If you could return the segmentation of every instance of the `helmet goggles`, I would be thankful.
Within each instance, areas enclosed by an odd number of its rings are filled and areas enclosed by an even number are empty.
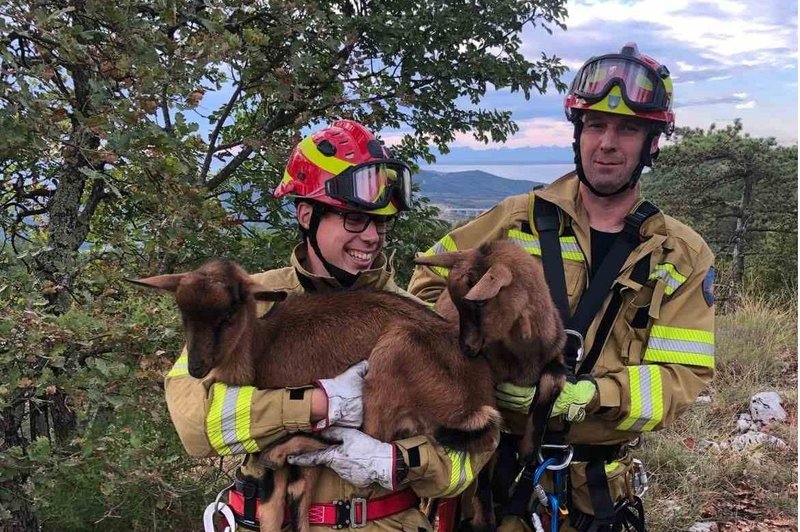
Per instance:
[[[595,103],[605,98],[615,84],[620,87],[623,100],[631,110],[641,112],[669,110],[669,95],[661,76],[669,76],[668,70],[662,66],[657,71],[650,65],[638,58],[619,54],[609,54],[592,59],[583,66],[573,81],[570,92],[590,104]]]
[[[353,207],[363,210],[375,210],[385,208],[394,197],[398,205],[399,210],[407,210],[411,208],[411,171],[408,165],[401,161],[393,159],[374,160],[351,167],[325,182],[325,193],[332,198],[340,200]]]

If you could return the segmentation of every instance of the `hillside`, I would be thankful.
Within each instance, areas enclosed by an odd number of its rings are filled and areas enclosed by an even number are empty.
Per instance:
[[[420,170],[414,177],[414,182],[419,185],[422,195],[431,199],[433,203],[455,208],[484,209],[492,206],[504,198],[512,195],[526,193],[536,186],[542,183],[532,181],[507,179],[485,172],[476,170],[448,173],[444,173],[427,170]]]

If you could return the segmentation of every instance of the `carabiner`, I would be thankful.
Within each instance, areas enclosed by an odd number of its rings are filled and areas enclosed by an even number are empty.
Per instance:
[[[226,526],[222,532],[236,532],[236,521],[232,509],[226,503],[221,501],[224,494],[234,487],[234,484],[231,485],[219,492],[214,502],[209,504],[206,508],[203,515],[204,532],[216,532],[214,524],[214,514],[221,513],[226,521]]]
[[[542,444],[539,450],[538,455],[540,463],[545,462],[545,458],[543,457],[542,450],[546,448],[549,449],[558,450],[564,453],[565,457],[561,463],[556,465],[547,465],[546,469],[553,471],[563,470],[569,466],[573,457],[574,451],[571,445]]]

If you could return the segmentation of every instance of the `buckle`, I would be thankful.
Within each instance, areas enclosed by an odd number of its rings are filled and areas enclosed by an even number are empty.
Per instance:
[[[367,524],[367,501],[365,498],[355,497],[350,500],[350,528],[364,528]],[[361,507],[361,519],[358,520],[357,508]]]
[[[633,466],[634,469],[632,479],[634,495],[640,498],[649,490],[649,480],[644,466],[641,460],[637,459],[633,459]]]
[[[336,500],[332,501],[336,508],[336,523],[331,527],[335,529],[354,528],[364,528],[367,524],[367,499],[359,497],[355,497],[351,499]],[[358,519],[358,508],[361,507],[361,520]]]

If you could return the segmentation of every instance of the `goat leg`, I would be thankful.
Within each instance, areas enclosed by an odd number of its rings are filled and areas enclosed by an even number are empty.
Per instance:
[[[288,491],[290,512],[290,518],[293,530],[297,532],[310,532],[309,514],[313,495],[317,481],[321,472],[322,468],[318,467],[299,467],[299,478],[289,485]]]
[[[261,500],[257,510],[257,518],[259,522],[261,532],[272,532],[281,530],[284,516],[285,503],[289,478],[289,470],[286,466],[272,471],[266,470],[261,482],[266,482],[271,477],[273,484],[273,489],[269,497],[265,500]]]
[[[535,458],[540,448],[553,404],[564,386],[566,379],[566,368],[560,360],[552,360],[543,368],[537,387],[536,396],[528,420],[525,432],[519,446],[519,456],[521,464],[528,463]]]
[[[471,527],[474,532],[489,532],[497,530],[494,507],[492,488],[491,467],[483,467],[478,475],[476,492],[472,499],[473,515]]]

